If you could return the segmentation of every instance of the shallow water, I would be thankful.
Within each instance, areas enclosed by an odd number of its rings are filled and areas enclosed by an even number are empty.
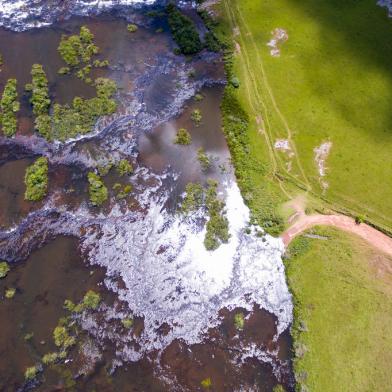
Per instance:
[[[0,75],[0,82],[14,74],[24,85],[33,62],[42,62],[47,70],[53,96],[59,102],[69,101],[74,94],[89,96],[92,90],[73,77],[57,77],[56,70],[62,65],[55,50],[61,33],[77,31],[81,23],[87,24],[96,35],[96,41],[111,64],[105,75],[115,78],[120,88],[117,98],[120,104],[117,115],[99,121],[94,135],[62,145],[51,146],[32,135],[31,118],[26,99],[20,118],[21,128],[13,141],[0,139],[2,163],[0,167],[1,225],[8,229],[0,232],[0,256],[15,264],[6,279],[0,281],[0,290],[13,285],[18,289],[14,299],[0,302],[2,330],[0,369],[0,382],[13,390],[23,385],[23,373],[26,367],[38,362],[42,354],[54,349],[51,334],[59,318],[65,315],[62,305],[66,297],[78,302],[89,288],[102,293],[103,301],[99,309],[72,316],[79,330],[77,346],[70,351],[66,362],[46,368],[38,377],[37,390],[57,390],[144,391],[201,391],[201,380],[211,378],[215,391],[252,390],[269,391],[279,381],[289,389],[293,386],[290,358],[290,340],[287,329],[291,321],[291,299],[286,285],[281,257],[283,246],[280,240],[260,235],[260,229],[248,226],[249,212],[242,199],[234,178],[227,146],[222,132],[219,107],[222,94],[222,62],[217,55],[204,53],[190,61],[172,54],[173,43],[166,31],[156,33],[157,26],[166,26],[160,18],[131,36],[126,30],[126,21],[108,16],[98,18],[73,18],[54,27],[22,33],[0,31],[0,48],[7,66]],[[186,183],[191,181],[205,183],[209,177],[219,181],[219,194],[226,202],[231,238],[215,252],[207,252],[203,246],[205,215],[201,210],[186,219],[177,212]],[[113,168],[104,179],[111,197],[100,209],[88,204],[86,173],[90,168],[126,157],[135,168],[133,175],[120,177]],[[50,162],[49,195],[43,203],[27,203],[23,200],[25,168],[38,153],[48,156]],[[193,140],[191,147],[172,144],[176,130],[182,127],[188,128]],[[117,182],[133,185],[132,195],[124,200],[118,200],[111,188]],[[214,163],[206,173],[202,171],[196,157],[198,147],[203,147]],[[245,315],[244,330],[234,328],[234,315],[239,312]],[[192,122],[191,113],[196,108],[201,110],[203,118],[199,127]],[[8,47],[7,41],[26,51],[26,62],[19,62],[16,53],[23,52]],[[123,317],[132,317],[135,323],[129,331],[120,324]],[[204,96],[199,103],[192,97],[197,90]],[[34,331],[34,337],[26,342],[22,336]],[[10,354],[12,344],[16,351]]]

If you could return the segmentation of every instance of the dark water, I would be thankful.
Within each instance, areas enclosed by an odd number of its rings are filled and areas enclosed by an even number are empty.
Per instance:
[[[121,349],[121,344],[105,337],[97,341],[87,330],[80,329],[77,345],[70,351],[67,361],[48,367],[40,374],[36,385],[24,385],[24,372],[27,367],[37,364],[45,353],[55,350],[52,333],[60,318],[66,315],[63,305],[65,298],[79,302],[89,288],[101,293],[104,305],[120,312],[128,312],[126,305],[104,287],[105,271],[86,264],[77,239],[68,237],[59,237],[32,253],[24,262],[14,265],[6,278],[0,281],[0,391],[11,391],[32,387],[40,391],[202,391],[201,381],[210,378],[212,383],[211,391],[271,391],[278,380],[290,390],[292,386],[290,336],[286,330],[275,342],[277,318],[256,306],[251,313],[241,309],[221,309],[221,325],[209,330],[204,342],[189,346],[180,340],[175,340],[161,352],[156,351],[137,361],[117,364],[116,350]],[[10,77],[18,78],[20,95],[23,96],[23,85],[30,81],[30,66],[36,62],[43,64],[48,76],[52,98],[61,103],[70,102],[74,95],[92,97],[93,89],[71,76],[58,76],[57,71],[63,64],[56,50],[61,34],[77,32],[81,24],[86,24],[96,36],[96,41],[101,50],[101,58],[110,59],[110,69],[96,71],[95,76],[111,76],[120,86],[120,112],[127,112],[127,99],[135,95],[141,96],[147,112],[154,117],[172,103],[168,92],[175,91],[176,75],[175,68],[160,73],[150,80],[137,79],[142,73],[148,73],[150,67],[159,65],[160,61],[173,46],[168,33],[154,31],[160,24],[159,20],[151,29],[140,28],[136,34],[127,34],[125,21],[107,16],[95,19],[74,18],[55,27],[18,33],[0,30],[0,48],[5,64],[0,75],[0,86]],[[142,167],[162,175],[168,168],[178,175],[171,203],[175,206],[187,182],[203,181],[211,177],[220,180],[229,166],[229,152],[222,132],[219,107],[223,89],[216,86],[201,89],[203,100],[188,99],[180,114],[144,133],[130,127],[127,132],[136,139],[136,153],[128,157],[137,172]],[[110,189],[117,182],[133,184],[135,194],[153,186],[153,180],[147,180],[137,174],[121,179],[113,168],[104,179],[110,191],[110,200],[98,211],[87,204],[88,194],[85,168],[73,163],[50,165],[49,178],[49,197],[51,205],[73,211],[84,205],[97,214],[109,212],[117,203],[124,209],[138,208],[134,194],[121,204]],[[8,161],[0,166],[0,226],[5,229],[16,225],[30,213],[43,207],[43,203],[29,203],[24,200],[24,173],[34,156]],[[133,329],[126,332],[117,319],[103,321],[102,309],[92,314],[115,331],[120,330],[123,338],[143,334],[143,319],[135,317]],[[25,96],[20,114],[18,135],[32,135],[32,113]],[[104,141],[92,139],[72,149],[79,154],[100,158]],[[222,73],[222,66],[196,61],[194,67],[196,78],[216,77]],[[176,131],[183,127],[190,132],[193,142],[191,146],[180,146],[173,144]],[[197,157],[198,147],[203,147],[212,160],[212,166],[207,173],[201,172]],[[271,361],[262,361],[255,353],[239,356],[246,347],[278,353]],[[240,310],[246,317],[244,329],[239,332],[234,326],[234,317]],[[203,119],[198,127],[191,119],[193,109],[201,109]],[[12,287],[17,289],[14,299],[4,299],[5,290]],[[163,335],[167,332],[162,324],[157,332]],[[26,335],[33,333],[32,338],[25,340]]]

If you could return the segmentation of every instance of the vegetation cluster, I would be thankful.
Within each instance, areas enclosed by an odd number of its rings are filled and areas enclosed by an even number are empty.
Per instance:
[[[89,172],[88,174],[89,190],[89,194],[91,203],[95,206],[99,206],[103,204],[108,198],[108,190],[100,176],[93,172]]]
[[[181,52],[186,55],[194,54],[198,52],[202,49],[202,44],[197,30],[192,20],[186,16],[173,4],[169,4],[166,9],[168,16],[168,20],[169,24],[173,37],[179,48]]]
[[[25,178],[26,191],[25,192],[25,199],[31,201],[38,201],[44,198],[47,193],[48,185],[48,159],[45,157],[40,157],[31,165],[26,169]]]
[[[15,135],[17,128],[17,121],[16,114],[20,108],[20,104],[18,100],[17,87],[17,83],[16,79],[9,79],[6,83],[0,102],[0,123],[2,127],[3,134],[8,137]]]

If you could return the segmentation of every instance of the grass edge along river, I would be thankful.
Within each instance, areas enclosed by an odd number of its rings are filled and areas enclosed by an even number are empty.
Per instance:
[[[339,121],[335,124],[321,115],[321,122],[330,126],[348,125],[343,131],[302,132],[292,131],[285,116],[287,111],[292,121],[297,114],[290,107],[290,101],[311,98],[314,91],[307,90],[308,96],[297,96],[303,86],[293,80],[304,78],[309,69],[305,67],[297,74],[300,60],[296,67],[286,68],[297,59],[294,53],[310,42],[294,42],[284,64],[276,67],[278,59],[270,57],[267,45],[273,28],[291,19],[290,27],[301,26],[301,15],[305,20],[304,35],[317,28],[317,11],[326,12],[329,3],[332,18],[334,8],[341,6],[337,16],[339,29],[344,28],[344,17],[350,16],[350,1],[344,6],[333,1],[323,4],[320,11],[315,1],[312,13],[309,0],[302,7],[289,0],[255,2],[254,0],[233,1],[221,0],[221,27],[234,41],[234,62],[231,76],[238,76],[240,83],[238,91],[228,88],[248,114],[249,161],[253,163],[259,162],[261,169],[248,171],[244,196],[256,217],[266,215],[259,211],[267,207],[287,221],[293,211],[282,207],[282,201],[305,195],[307,212],[318,211],[325,213],[336,211],[349,215],[363,217],[372,225],[390,234],[392,225],[389,199],[391,190],[387,170],[392,167],[391,158],[385,154],[390,141],[389,124],[384,105],[378,106],[377,90],[381,89],[384,101],[390,102],[390,71],[381,68],[388,61],[381,58],[391,52],[384,33],[392,30],[392,22],[386,17],[386,10],[376,6],[375,1],[360,1],[348,21],[348,33],[355,31],[355,18],[367,16],[374,27],[364,45],[368,51],[364,56],[363,71],[354,60],[361,57],[361,42],[353,44],[353,51],[342,52],[330,61],[344,62],[346,56],[350,64],[347,70],[353,74],[347,81],[340,78],[335,66],[329,69],[339,81],[331,85],[323,77],[328,68],[321,64],[320,81],[316,88],[323,89],[323,99],[305,102],[309,107],[309,116],[300,114],[304,122],[315,123],[321,112],[330,114],[326,102],[330,99],[339,111]],[[391,259],[381,253],[377,253],[356,236],[329,228],[315,230],[328,240],[302,236],[294,240],[289,249],[289,258],[286,265],[289,285],[295,299],[295,324],[293,328],[295,352],[295,369],[299,390],[325,391],[348,390],[381,390],[387,386],[392,342],[388,337],[389,316],[392,310],[391,281]],[[314,148],[324,140],[330,141],[331,135],[336,138],[330,158],[327,174],[329,188],[323,189],[314,159]],[[274,141],[280,138],[288,139],[292,154],[291,171],[287,170],[287,156],[274,149]],[[340,32],[332,35],[332,50],[346,48],[352,41]],[[373,50],[365,45],[371,41],[375,41],[374,47],[382,53],[377,55],[373,65],[367,56]],[[323,38],[324,49],[328,43],[327,32],[320,27],[319,35],[307,39],[317,42]],[[380,119],[378,127],[367,128],[370,118]],[[317,67],[316,61],[326,60],[321,56],[309,62],[308,67]],[[358,32],[355,38],[361,40],[368,31]],[[285,84],[294,84],[293,91],[285,91]],[[332,33],[334,23],[322,27]],[[357,115],[352,124],[347,120],[353,113]],[[308,151],[298,151],[297,146],[305,146]],[[340,107],[345,101],[349,102],[346,108]],[[342,180],[347,185],[341,192]],[[356,77],[357,85],[350,87]],[[234,163],[239,166],[232,151]],[[276,86],[283,87],[277,93]],[[343,83],[339,89],[336,83]],[[320,108],[313,109],[320,102]],[[363,123],[358,119],[364,117]]]

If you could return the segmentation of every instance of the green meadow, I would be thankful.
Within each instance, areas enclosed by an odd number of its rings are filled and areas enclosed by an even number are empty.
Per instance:
[[[339,391],[385,391],[390,390],[392,354],[392,336],[390,332],[392,321],[392,276],[389,270],[392,260],[371,250],[368,245],[358,238],[329,228],[317,228],[317,233],[329,238],[328,240],[312,239],[303,236],[294,240],[287,253],[292,254],[285,260],[289,286],[295,300],[295,320],[293,330],[295,358],[294,363],[296,377],[299,382],[298,390],[302,384],[310,391],[334,392]]]
[[[231,29],[233,38],[237,44],[234,69],[240,80],[238,95],[240,101],[250,116],[249,136],[251,141],[251,155],[265,164],[269,171],[268,179],[260,177],[260,183],[273,182],[278,183],[283,198],[294,197],[299,187],[309,194],[325,200],[329,206],[339,211],[363,216],[380,227],[392,232],[392,85],[392,20],[388,18],[386,9],[376,6],[376,0],[331,0],[327,1],[305,0],[222,0],[221,9],[226,27]],[[315,160],[314,149],[327,141],[333,144],[325,161],[326,176],[321,179]],[[286,41],[278,43],[281,56],[273,57],[267,45],[275,28],[284,29],[288,36]],[[292,154],[274,149],[274,142],[279,139],[289,139]],[[321,182],[329,184],[325,189]]]

